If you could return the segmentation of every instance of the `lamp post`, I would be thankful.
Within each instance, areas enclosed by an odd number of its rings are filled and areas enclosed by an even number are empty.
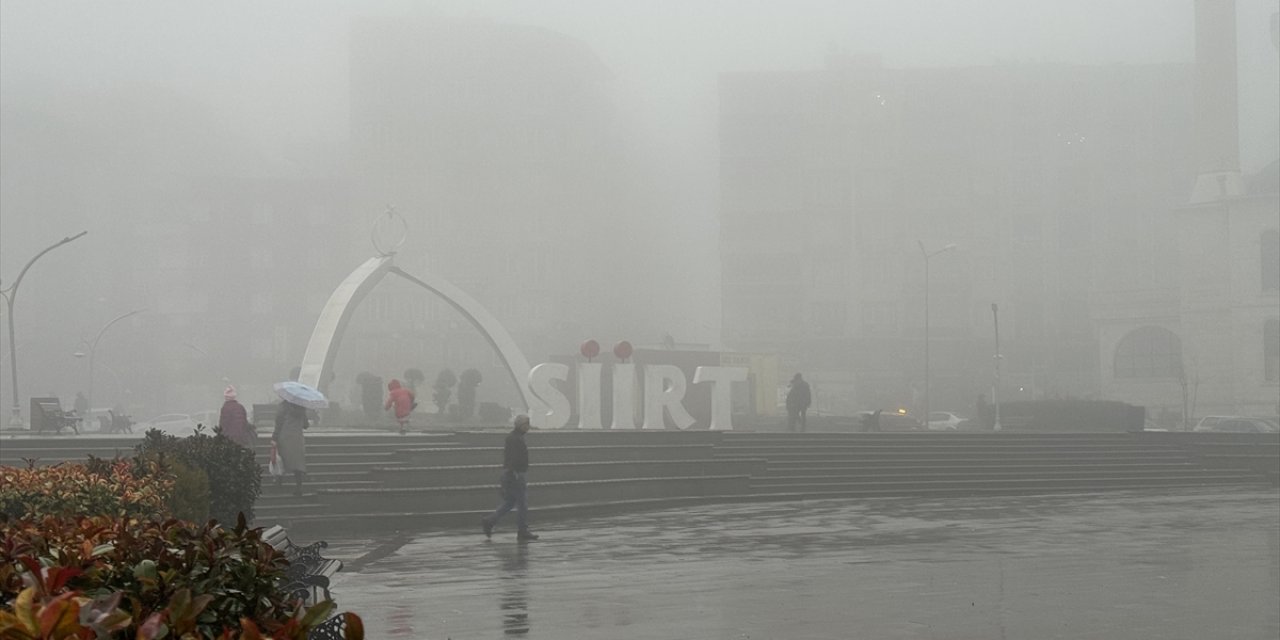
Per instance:
[[[991,307],[993,314],[993,318],[995,341],[995,352],[994,356],[995,366],[995,376],[994,385],[992,389],[992,395],[994,407],[994,412],[993,431],[1001,431],[1000,412],[1000,406],[998,396],[998,390],[1000,383],[1000,362],[1002,358],[999,345],[998,312],[998,305],[992,302]]]
[[[87,344],[89,348],[88,357],[89,377],[86,394],[90,413],[93,409],[94,364],[97,346],[105,333],[109,328],[120,321],[143,312],[147,309],[138,309],[118,316],[107,322],[99,331],[93,340]]]
[[[23,426],[19,397],[17,375],[16,343],[13,312],[18,288],[24,276],[34,263],[41,257],[54,249],[71,242],[87,234],[87,230],[73,236],[68,236],[41,251],[28,261],[12,284],[8,287],[0,291],[0,296],[4,297],[7,307],[7,316],[10,351],[10,370],[12,389],[12,400],[10,426]]]
[[[933,252],[926,251],[923,242],[918,240],[918,245],[924,260],[925,297],[924,330],[925,381],[924,402],[924,424],[927,429],[931,409],[930,402],[930,338],[929,331],[930,327],[929,298],[930,283],[929,270],[930,259],[942,253],[955,249],[956,245],[951,243]]]

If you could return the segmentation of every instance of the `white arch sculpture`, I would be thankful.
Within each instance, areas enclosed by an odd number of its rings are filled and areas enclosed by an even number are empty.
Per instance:
[[[533,406],[531,392],[527,384],[530,368],[527,360],[503,325],[472,297],[443,278],[432,275],[421,278],[415,277],[394,266],[393,255],[383,255],[368,260],[353,271],[334,291],[320,313],[301,363],[299,381],[318,388],[331,368],[350,318],[359,304],[387,273],[394,273],[439,296],[465,317],[497,352],[520,393],[526,408]]]

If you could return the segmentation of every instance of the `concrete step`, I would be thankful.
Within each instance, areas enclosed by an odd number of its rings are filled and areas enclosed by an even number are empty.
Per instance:
[[[449,447],[462,445],[452,439],[408,435],[397,438],[388,438],[382,442],[349,442],[345,439],[333,437],[328,438],[307,436],[306,445],[308,454],[383,453],[395,451],[407,447],[417,448],[430,447]],[[254,446],[255,454],[265,455],[269,452],[270,444],[269,439],[262,439]]]
[[[618,500],[650,499],[685,496],[745,494],[751,491],[750,478],[746,476],[697,476],[691,477],[636,478],[563,482],[533,482],[529,488],[531,499],[543,505],[601,502]],[[331,513],[398,512],[402,513],[462,510],[496,504],[501,501],[497,483],[485,486],[359,489],[319,489],[318,499]]]
[[[1194,465],[1187,465],[1182,468],[1170,468],[1163,466],[1151,469],[1138,469],[1127,466],[1106,467],[1089,469],[1049,470],[1034,468],[1011,471],[999,469],[976,469],[964,471],[869,471],[819,475],[791,475],[784,473],[771,473],[753,477],[753,486],[820,484],[853,484],[928,481],[946,481],[965,482],[978,480],[1007,481],[1028,479],[1037,480],[1067,479],[1118,476],[1138,478],[1161,477],[1194,478],[1199,477],[1222,476],[1222,470],[1207,469]]]
[[[950,442],[920,442],[899,442],[808,443],[790,442],[755,444],[717,444],[716,451],[775,453],[814,451],[848,452],[869,451],[1081,451],[1151,451],[1155,449],[1177,449],[1171,445],[1159,443],[1127,442],[1101,443],[1077,442],[1038,443],[1009,442],[989,443]]]
[[[1068,489],[1095,490],[1159,486],[1185,486],[1232,483],[1256,484],[1260,482],[1256,475],[1232,473],[1219,473],[1183,477],[1163,475],[1139,476],[1131,474],[1117,474],[1105,477],[1031,478],[1002,480],[990,479],[959,480],[951,479],[913,480],[848,483],[773,483],[762,480],[753,483],[752,488],[756,493],[795,493],[812,494],[826,492],[843,492],[862,495],[909,495],[954,492],[960,490],[1051,490],[1056,491]]]
[[[716,447],[716,452],[731,455],[756,456],[765,455],[769,456],[793,454],[824,453],[835,455],[866,453],[969,453],[973,452],[1010,453],[1049,451],[1077,454],[1109,452],[1184,451],[1177,447],[1148,443],[1081,444],[1077,443],[1053,445],[1040,444],[1006,443],[986,445],[971,443],[922,443],[908,444],[864,443],[848,444],[842,443],[808,444],[789,443],[774,445],[746,446],[734,445],[721,445]]]
[[[339,533],[353,534],[366,534],[371,531],[394,531],[442,529],[472,529],[479,538],[481,534],[479,519],[494,509],[487,505],[480,508],[430,512],[371,512],[337,515],[320,512],[305,514],[270,514],[256,518],[254,526],[267,526],[278,524],[288,527],[289,533],[321,538]],[[775,497],[741,494],[720,496],[693,496],[628,500],[615,500],[603,503],[590,503],[551,505],[536,504],[530,505],[530,519],[535,530],[545,523],[568,519],[630,513],[650,509],[660,509],[709,504],[773,501]],[[494,534],[495,538],[512,535],[515,517],[509,516],[498,527]]]
[[[1006,442],[1049,443],[1088,442],[1101,443],[1135,441],[1140,440],[1139,434],[1131,433],[978,433],[943,431],[920,431],[914,432],[850,433],[748,433],[726,432],[722,439],[722,444],[731,445],[788,442],[804,443],[809,442],[875,442],[894,443],[947,442],[996,443]]]
[[[713,445],[621,445],[617,446],[601,445],[553,447],[529,446],[531,463],[537,465],[565,462],[598,462],[640,460],[677,460],[708,459],[713,457]],[[503,447],[461,447],[449,448],[404,449],[398,452],[400,466],[481,466],[499,463],[503,460]]]
[[[733,475],[754,476],[765,473],[766,460],[762,459],[739,459],[721,458],[701,460],[658,460],[555,463],[535,466],[532,476],[539,482],[577,481],[582,480],[679,476]],[[393,467],[373,470],[370,477],[382,482],[386,487],[428,487],[496,484],[502,471],[501,465],[477,465],[472,466],[418,467]]]
[[[768,470],[809,468],[848,469],[898,467],[906,466],[927,468],[934,467],[981,468],[992,466],[1005,466],[1096,465],[1182,464],[1198,462],[1194,455],[1182,454],[1163,454],[1156,455],[1114,456],[1094,456],[1090,457],[1041,455],[987,457],[977,456],[925,456],[911,457],[903,456],[855,458],[804,458],[781,460],[769,459]]]
[[[1040,451],[1036,452],[1015,452],[996,453],[990,452],[936,453],[883,452],[835,453],[827,452],[771,454],[768,458],[769,466],[780,465],[871,465],[903,465],[908,462],[917,465],[945,465],[950,462],[956,465],[973,465],[980,462],[989,465],[1002,465],[1006,463],[1091,462],[1095,463],[1125,461],[1165,462],[1195,460],[1188,452],[1173,451],[1129,452],[1076,452]]]
[[[646,430],[635,429],[623,430],[601,429],[597,430],[560,429],[531,431],[525,438],[530,447],[555,446],[583,446],[607,444],[614,445],[654,445],[658,444],[681,445],[714,444],[721,442],[725,432],[713,431]],[[451,438],[470,446],[502,446],[508,432],[487,432],[466,431],[453,433]]]
[[[786,476],[790,477],[869,474],[965,474],[991,472],[1010,473],[1023,472],[1034,473],[1042,471],[1046,473],[1059,472],[1093,473],[1119,468],[1127,469],[1177,472],[1192,469],[1203,469],[1203,465],[1187,460],[1180,460],[1165,462],[1153,462],[1139,458],[1131,461],[1096,463],[1014,464],[956,464],[948,463],[928,465],[905,464],[861,465],[846,464],[842,466],[824,463],[818,465],[799,463],[770,463],[763,477]]]
[[[383,487],[382,483],[372,480],[332,481],[318,481],[310,476],[305,476],[303,486],[303,491],[313,493],[319,489],[372,488]],[[291,477],[279,485],[269,480],[264,478],[259,499],[259,505],[269,500],[290,498],[296,485]]]
[[[345,463],[360,464],[364,463],[377,464],[390,464],[396,462],[396,451],[392,449],[387,451],[346,453],[332,451],[319,453],[308,450],[305,456],[309,467],[312,464],[334,464]],[[269,453],[264,453],[255,457],[259,464],[266,465],[269,459]]]
[[[326,513],[326,508],[323,504],[316,501],[316,495],[305,495],[296,498],[297,502],[273,504],[255,505],[254,511],[255,513],[254,522],[274,522],[284,518],[299,516],[307,516]]]

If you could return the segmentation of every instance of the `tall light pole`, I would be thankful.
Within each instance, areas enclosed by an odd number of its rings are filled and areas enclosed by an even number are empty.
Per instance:
[[[10,426],[23,426],[18,390],[16,346],[13,311],[19,285],[27,272],[38,259],[50,251],[86,235],[88,231],[83,231],[73,236],[68,236],[41,251],[28,261],[12,284],[8,287],[0,291],[0,296],[4,297],[7,307],[7,316],[10,353],[10,369],[12,389],[12,400]]]
[[[147,309],[137,309],[118,316],[107,322],[99,331],[93,340],[88,344],[89,348],[88,357],[89,376],[87,392],[87,399],[90,413],[93,409],[94,364],[96,349],[105,332],[112,326],[120,321],[143,312]]]
[[[953,242],[933,252],[926,251],[923,242],[918,240],[918,245],[924,260],[925,300],[924,327],[925,382],[924,403],[924,423],[927,428],[931,409],[930,402],[930,328],[929,297],[930,285],[929,266],[931,258],[945,252],[957,248]]]
[[[992,393],[994,408],[994,412],[993,431],[1001,431],[1000,412],[1000,406],[998,396],[998,390],[1000,383],[1000,363],[1002,356],[1000,352],[999,339],[998,310],[998,305],[992,302],[991,307],[993,314],[993,318],[995,341],[995,352],[994,356],[995,366],[995,378]]]

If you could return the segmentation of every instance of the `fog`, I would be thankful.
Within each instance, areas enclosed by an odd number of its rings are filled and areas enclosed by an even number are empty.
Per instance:
[[[789,2],[143,2],[117,3],[6,0],[0,7],[0,289],[42,248],[86,229],[89,234],[43,256],[25,276],[14,308],[21,406],[34,394],[70,398],[92,385],[95,407],[122,406],[138,417],[215,408],[224,384],[237,384],[246,403],[263,402],[299,362],[322,304],[345,275],[375,253],[368,230],[390,204],[406,220],[409,235],[396,260],[410,274],[436,273],[469,292],[506,326],[532,363],[575,354],[581,340],[772,353],[785,371],[814,371],[816,406],[835,413],[918,400],[919,379],[934,376],[935,407],[965,408],[992,383],[967,381],[991,367],[990,303],[1010,308],[1009,393],[1102,396],[1163,408],[1180,400],[1112,385],[1107,364],[1121,319],[1147,312],[1113,311],[1107,301],[1177,289],[1174,210],[1188,201],[1200,162],[1192,137],[1196,24],[1191,1]],[[517,403],[486,344],[458,313],[403,281],[387,279],[354,317],[335,366],[334,398],[348,403],[355,374],[366,370],[390,380],[408,369],[479,368],[486,376],[481,399]],[[874,75],[881,106],[913,100],[884,130],[896,128],[894,183],[906,194],[882,211],[859,177],[824,205],[820,187],[788,187],[852,174],[860,160],[821,163],[823,140],[839,140],[822,102],[847,89],[852,97]],[[1248,180],[1280,156],[1280,71],[1268,28],[1275,1],[1237,2],[1239,169]],[[1031,138],[1055,133],[1099,144],[1072,160],[1088,198],[1059,206],[1067,189],[1018,172]],[[932,365],[920,359],[920,308],[931,295],[938,344]],[[1028,95],[1056,130],[1024,129],[989,114],[1017,114]],[[761,245],[772,224],[781,243],[796,226],[819,238],[785,250]],[[800,296],[786,284],[742,295],[743,287],[772,281],[799,261]],[[1043,207],[1046,231],[1026,232],[1010,211]],[[932,258],[932,279],[925,285],[917,242],[956,250]],[[11,404],[8,336],[2,335],[0,404]],[[839,256],[825,285],[815,250]],[[873,144],[856,122],[846,150]],[[969,185],[960,207],[949,180]],[[829,212],[855,222],[822,227]],[[1053,183],[1078,179],[1054,168]],[[848,242],[809,251],[836,236]]]

